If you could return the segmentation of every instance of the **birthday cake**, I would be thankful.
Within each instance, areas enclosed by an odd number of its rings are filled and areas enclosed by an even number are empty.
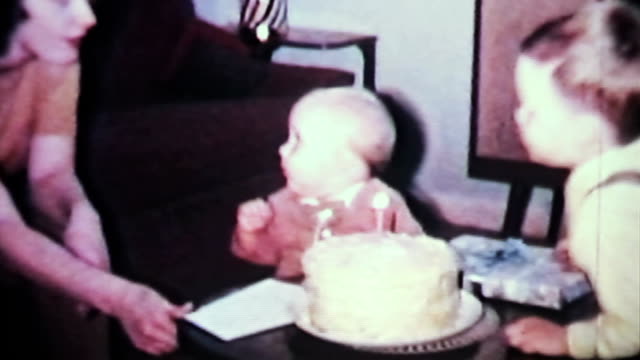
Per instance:
[[[311,325],[319,331],[354,340],[395,341],[406,341],[436,336],[456,319],[460,303],[460,294],[457,279],[459,269],[455,252],[444,241],[424,236],[413,236],[402,234],[391,234],[362,233],[350,235],[333,237],[316,242],[303,256],[304,284],[309,299],[308,314]]]

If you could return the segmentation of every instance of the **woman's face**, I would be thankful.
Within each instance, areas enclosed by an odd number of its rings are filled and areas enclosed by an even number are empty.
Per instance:
[[[532,160],[553,167],[573,167],[587,160],[591,157],[603,151],[605,146],[609,145],[613,137],[611,129],[604,117],[598,113],[590,110],[568,97],[560,88],[552,73],[558,65],[554,63],[543,63],[526,56],[520,56],[517,63],[515,76],[516,88],[520,104],[514,114],[520,137]]]
[[[55,63],[69,63],[77,60],[80,43],[87,32],[97,22],[88,0],[23,0],[22,4],[27,14],[21,40],[25,47],[38,58]]]

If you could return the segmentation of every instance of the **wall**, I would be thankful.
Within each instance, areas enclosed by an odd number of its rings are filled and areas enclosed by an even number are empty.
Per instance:
[[[494,230],[500,228],[506,203],[508,188],[505,184],[469,179],[466,174],[470,111],[473,38],[474,0],[399,0],[392,2],[385,0],[353,0],[345,1],[289,0],[289,21],[292,26],[299,26],[370,32],[378,35],[376,82],[379,91],[393,94],[421,119],[427,151],[420,168],[414,179],[414,193],[424,199],[434,199],[446,217],[456,223]],[[275,53],[274,60],[279,62],[337,67],[357,72],[359,82],[362,61],[357,50],[353,48],[327,51],[282,48]],[[194,0],[201,18],[220,25],[230,24],[237,20],[239,0]],[[543,235],[546,225],[551,193],[545,190],[536,190],[533,204],[530,208],[525,231],[532,235]]]

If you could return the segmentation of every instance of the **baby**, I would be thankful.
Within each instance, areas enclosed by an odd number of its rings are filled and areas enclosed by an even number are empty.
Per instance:
[[[510,344],[526,352],[557,356],[569,355],[575,358],[613,358],[637,355],[640,351],[640,35],[640,5],[638,1],[605,0],[590,2],[573,16],[560,18],[542,25],[523,42],[516,69],[516,84],[520,105],[515,115],[521,138],[532,159],[545,165],[572,168],[566,187],[568,238],[559,245],[567,249],[571,262],[588,276],[598,300],[600,311],[594,318],[562,325],[535,317],[524,318],[506,327],[505,333]]]
[[[313,241],[325,237],[360,232],[389,231],[420,235],[423,229],[414,218],[400,194],[375,177],[385,166],[391,156],[395,141],[395,129],[389,113],[375,95],[365,90],[348,87],[316,89],[304,96],[292,107],[289,119],[289,138],[279,149],[282,169],[287,180],[285,187],[270,195],[266,200],[260,199],[251,200],[240,205],[237,214],[237,225],[232,244],[232,252],[237,256],[259,264],[277,266],[276,277],[287,278],[301,275],[300,257]]]

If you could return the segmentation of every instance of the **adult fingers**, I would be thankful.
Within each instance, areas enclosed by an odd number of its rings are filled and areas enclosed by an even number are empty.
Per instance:
[[[515,346],[519,346],[522,342],[524,336],[525,330],[524,324],[521,322],[517,322],[509,325],[505,328],[504,333],[507,340],[510,345]]]
[[[140,331],[142,336],[141,338],[145,344],[159,343],[163,344],[167,344],[169,346],[175,346],[176,344],[177,333],[175,325],[171,321],[171,323],[166,322],[164,323],[146,324]]]
[[[158,341],[146,341],[142,344],[135,344],[139,349],[153,355],[159,356],[170,352],[176,349],[177,345],[174,343],[170,343]]]
[[[170,337],[163,340],[162,337],[158,338],[158,333],[153,331],[149,328],[134,328],[126,330],[131,340],[135,347],[147,353],[155,355],[160,355],[168,349],[171,349],[172,341]]]
[[[163,314],[155,318],[153,322],[153,327],[155,331],[159,334],[164,334],[162,335],[165,339],[169,337],[176,338],[177,332],[175,321],[174,321],[171,313],[173,309],[172,307],[168,309]]]
[[[172,318],[177,319],[184,317],[187,314],[193,310],[193,305],[190,301],[180,306],[173,306],[169,311],[170,314]]]

